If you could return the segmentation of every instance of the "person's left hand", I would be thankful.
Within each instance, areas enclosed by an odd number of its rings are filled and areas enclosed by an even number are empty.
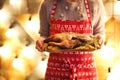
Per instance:
[[[98,38],[99,42],[98,40],[98,47],[99,45],[98,49],[101,49],[104,44],[104,40],[102,36],[98,34],[97,35],[93,35]]]

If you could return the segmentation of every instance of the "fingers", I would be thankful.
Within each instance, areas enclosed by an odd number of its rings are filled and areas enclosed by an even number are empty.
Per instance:
[[[99,43],[98,41],[99,45],[102,45],[103,44],[103,40],[101,36],[97,36],[99,41]]]
[[[36,46],[35,47],[37,50],[42,52],[43,51],[42,48],[42,42],[38,40],[36,42]]]
[[[94,35],[98,40],[98,47],[96,48],[101,49],[104,43],[103,39],[101,35],[97,34],[98,35]]]
[[[46,38],[41,36],[36,42],[36,46],[35,47],[38,51],[43,52],[43,43],[45,39]]]

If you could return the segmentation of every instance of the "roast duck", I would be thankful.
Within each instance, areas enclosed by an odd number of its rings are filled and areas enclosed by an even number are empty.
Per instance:
[[[100,48],[100,46],[98,42],[99,40],[99,38],[92,35],[82,34],[71,32],[64,32],[60,33],[53,35],[50,36],[44,40],[43,50],[46,51],[52,52],[57,51],[65,51],[74,50],[78,51],[76,50],[86,51],[86,50],[88,51],[95,50],[99,48]]]

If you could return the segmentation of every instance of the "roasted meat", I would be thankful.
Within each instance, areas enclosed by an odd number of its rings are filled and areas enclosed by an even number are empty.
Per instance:
[[[64,33],[60,33],[53,35],[52,35],[44,40],[44,44],[43,48],[45,51],[49,51],[52,50],[50,51],[55,50],[64,50],[68,49],[69,50],[71,49],[74,50],[72,49],[77,50],[91,50],[89,49],[94,50],[98,48],[99,48],[98,42],[98,38],[93,36],[93,35],[82,34],[71,32],[62,32]]]

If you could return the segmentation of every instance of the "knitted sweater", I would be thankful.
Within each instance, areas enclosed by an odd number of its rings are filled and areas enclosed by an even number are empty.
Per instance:
[[[68,0],[58,0],[57,5],[56,11],[55,12],[55,16],[53,16],[57,19],[66,20],[84,20],[88,18],[87,15],[86,9],[85,7],[84,0],[78,0],[78,2],[73,2],[71,3],[66,1]],[[91,18],[93,30],[93,35],[100,34],[103,39],[105,38],[105,28],[104,30],[105,16],[106,14],[105,13],[104,4],[103,6],[102,0],[88,0],[90,9],[90,13],[92,18]],[[40,25],[40,35],[42,36],[46,36],[47,38],[50,34],[49,35],[50,19],[51,11],[52,9],[54,0],[44,0],[44,1],[41,6],[39,11]]]

